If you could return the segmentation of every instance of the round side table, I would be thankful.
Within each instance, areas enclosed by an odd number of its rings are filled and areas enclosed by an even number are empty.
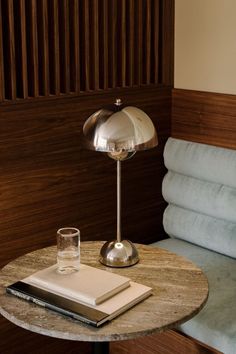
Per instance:
[[[136,245],[140,256],[140,262],[132,267],[124,268],[107,268],[98,262],[98,256],[103,242],[81,242],[81,262],[88,265],[129,277],[133,281],[144,284],[153,288],[153,295],[143,301],[121,315],[99,328],[95,328],[13,296],[6,293],[5,288],[12,283],[22,279],[39,270],[56,263],[56,246],[37,250],[20,257],[6,265],[0,272],[0,313],[11,322],[28,330],[45,335],[69,340],[88,341],[93,342],[93,353],[109,353],[109,342],[114,341],[130,339],[141,336],[149,335],[172,328],[188,320],[198,313],[207,301],[208,293],[208,282],[202,271],[190,261],[166,250],[143,245]]]

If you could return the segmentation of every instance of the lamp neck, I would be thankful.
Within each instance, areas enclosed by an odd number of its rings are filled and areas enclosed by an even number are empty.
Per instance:
[[[117,242],[121,242],[121,161],[119,160],[117,160]]]

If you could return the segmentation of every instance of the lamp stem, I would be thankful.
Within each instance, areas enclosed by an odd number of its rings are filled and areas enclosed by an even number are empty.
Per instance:
[[[117,160],[117,242],[121,242],[121,161],[119,160]]]

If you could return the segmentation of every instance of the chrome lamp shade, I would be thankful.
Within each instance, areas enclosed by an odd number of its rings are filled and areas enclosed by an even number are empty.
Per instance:
[[[158,142],[156,130],[151,120],[146,113],[138,108],[130,106],[124,107],[118,98],[111,108],[98,110],[87,119],[84,125],[83,130],[86,147],[89,149],[106,153],[112,158],[117,161],[117,235],[115,240],[106,242],[103,246],[100,252],[100,262],[108,266],[115,267],[123,267],[130,266],[138,262],[139,258],[137,250],[133,243],[127,239],[122,240],[121,235],[121,161],[125,160],[131,157],[138,151],[150,149],[157,146]]]

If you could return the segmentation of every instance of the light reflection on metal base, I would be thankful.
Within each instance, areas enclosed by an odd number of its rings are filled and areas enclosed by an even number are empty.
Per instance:
[[[110,267],[126,267],[131,266],[137,263],[139,260],[138,252],[136,248],[132,242],[128,240],[123,240],[120,242],[116,241],[118,240],[112,240],[114,241],[109,241],[105,243],[101,249],[100,253],[100,257],[99,261],[103,264]]]

